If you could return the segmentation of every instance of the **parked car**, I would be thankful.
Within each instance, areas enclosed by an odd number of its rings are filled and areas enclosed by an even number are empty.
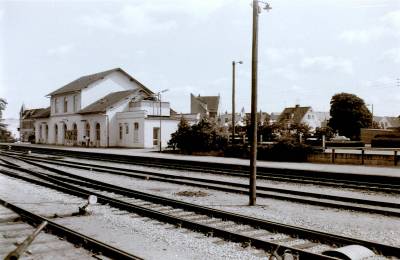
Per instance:
[[[332,138],[331,137],[330,141],[350,141],[350,138],[348,138],[344,136],[336,136]]]

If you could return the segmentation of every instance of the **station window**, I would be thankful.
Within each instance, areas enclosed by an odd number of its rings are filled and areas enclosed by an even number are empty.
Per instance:
[[[96,125],[96,140],[99,141],[100,141],[100,128],[101,130],[100,125],[98,122]]]
[[[121,141],[123,133],[123,129],[122,124],[119,124],[119,138]]]
[[[75,95],[73,97],[73,112],[79,111],[78,110],[78,102],[77,97],[79,96]]]
[[[129,126],[126,122],[125,124],[126,134],[129,134]]]
[[[67,97],[64,97],[64,113],[67,113],[68,111],[68,101]]]
[[[59,103],[58,105],[59,101],[58,103],[58,98],[55,98],[54,101],[54,110],[55,114],[57,114],[59,110],[58,107]]]

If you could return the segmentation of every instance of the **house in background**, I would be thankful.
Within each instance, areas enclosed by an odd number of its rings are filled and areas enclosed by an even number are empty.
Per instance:
[[[299,106],[301,105],[297,105],[294,107],[289,107],[285,108],[278,118],[278,122],[284,125],[285,127],[290,128],[292,125],[297,124],[305,124],[310,127],[312,131],[316,129],[317,127],[321,127],[321,122],[318,116],[317,115],[310,106],[304,107]]]
[[[379,127],[383,129],[399,129],[400,127],[400,118],[396,117],[386,117],[388,116],[380,117],[374,116],[374,121],[378,123]]]
[[[270,122],[268,123],[273,124],[277,122],[278,122],[278,120],[280,116],[281,113],[279,112],[272,112],[270,115]]]
[[[26,109],[24,105],[23,104],[20,110],[19,131],[20,137],[20,141],[25,142],[35,142],[35,128],[34,124],[36,119],[39,118],[43,118],[41,117],[47,118],[49,115],[50,108],[27,109]]]
[[[199,113],[201,117],[203,117],[207,116],[211,118],[217,118],[219,106],[220,98],[220,96],[199,96],[201,95],[196,96],[192,94],[191,95],[191,114],[195,114]]]
[[[227,111],[224,113],[219,115],[218,118],[219,125],[225,127],[230,127],[232,124],[232,113],[228,113]],[[235,125],[238,126],[244,126],[246,123],[246,115],[244,107],[243,106],[240,113],[235,113]]]
[[[42,113],[33,117],[36,143],[52,144],[73,146],[77,145],[95,147],[126,147],[149,148],[161,146],[165,147],[172,133],[176,131],[181,116],[171,112],[169,102],[161,102],[153,92],[120,68],[106,71],[81,77],[58,89],[48,94],[50,101],[50,107],[46,113]],[[192,121],[194,117],[188,116],[187,120]]]
[[[328,125],[329,119],[331,118],[330,113],[331,112],[314,112],[315,116],[317,117],[320,122],[320,127],[327,127]]]

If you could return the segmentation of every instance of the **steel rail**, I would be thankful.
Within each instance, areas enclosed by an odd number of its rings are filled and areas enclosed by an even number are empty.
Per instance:
[[[354,174],[334,172],[303,170],[285,169],[262,167],[258,167],[258,178],[262,178],[279,181],[286,181],[298,183],[305,183],[329,186],[347,187],[357,189],[366,189],[381,192],[385,192],[400,193],[400,179],[387,176],[370,176],[359,174]],[[135,164],[153,167],[159,167],[173,169],[188,170],[198,172],[207,172],[217,174],[223,174],[235,176],[241,176],[248,177],[247,170],[247,166],[243,165],[238,165],[219,163],[207,163],[195,161],[184,160],[177,160],[161,158],[153,158],[134,156],[76,151],[69,151],[58,149],[33,147],[31,148],[17,146],[13,146],[14,149],[26,151],[30,149],[39,153],[55,154],[65,156],[90,159],[97,159],[110,162]]]
[[[288,246],[281,245],[268,241],[266,241],[214,227],[173,216],[150,209],[105,196],[99,193],[84,189],[55,180],[48,179],[48,180],[59,185],[55,185],[47,182],[43,182],[0,169],[0,173],[4,174],[8,176],[24,180],[33,183],[60,191],[72,195],[85,198],[90,195],[94,195],[98,197],[98,202],[104,204],[151,218],[181,227],[211,235],[229,240],[233,242],[238,242],[271,252],[279,247],[279,252],[283,253],[285,250],[289,250],[293,253],[297,254],[301,259],[338,259],[336,258],[314,253]]]
[[[352,198],[322,194],[296,191],[261,186],[257,189],[265,191],[256,193],[260,197],[271,198],[309,204],[314,205],[345,209],[378,214],[400,217],[400,204],[388,202]],[[64,171],[30,161],[32,160],[63,166],[87,170],[99,171],[111,174],[116,174],[135,178],[148,179],[165,182],[199,187],[223,191],[233,193],[248,194],[247,185],[230,182],[212,180],[181,176],[178,179],[190,180],[195,182],[176,180],[176,176],[171,175],[126,169],[119,169],[107,166],[108,167],[97,166],[90,164],[71,162],[72,163],[50,161],[46,159],[31,158],[24,158],[16,157],[20,160],[38,167],[64,175],[68,174]],[[230,188],[232,187],[238,187],[243,189]],[[280,195],[276,193],[286,194],[290,195]],[[298,198],[300,196],[309,198]],[[132,174],[135,172],[140,174]],[[163,177],[153,177],[155,176],[161,176]],[[210,183],[218,185],[211,185]],[[100,169],[104,168],[108,170]]]
[[[71,194],[77,192],[70,189],[76,188],[76,187],[65,182],[71,182],[80,185],[90,187],[144,200],[192,211],[198,213],[233,221],[237,223],[246,224],[255,227],[261,228],[275,232],[279,232],[302,238],[315,240],[331,244],[342,245],[357,244],[365,246],[375,251],[387,256],[400,256],[400,248],[373,242],[341,236],[297,227],[269,221],[214,209],[206,207],[175,200],[165,198],[141,192],[134,191],[129,189],[89,179],[90,182],[80,181],[60,177],[57,179],[63,179],[64,181],[55,180],[53,177],[45,176],[45,174],[39,174],[33,171],[29,170],[33,176],[34,176],[63,185],[62,189]],[[84,197],[94,193],[87,192],[82,196]],[[31,179],[21,176],[15,176],[18,178],[25,178],[29,181]],[[45,186],[50,184],[44,183]]]
[[[20,215],[22,219],[26,220],[29,224],[38,225],[43,222],[47,222],[45,229],[53,234],[66,239],[73,244],[81,246],[86,249],[96,254],[100,253],[105,256],[115,259],[137,259],[135,260],[144,259],[139,257],[104,243],[87,236],[61,225],[46,218],[24,209],[8,202],[1,198],[0,199],[0,204],[10,209]]]

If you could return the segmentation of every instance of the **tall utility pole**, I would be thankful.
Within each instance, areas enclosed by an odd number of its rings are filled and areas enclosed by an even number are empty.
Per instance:
[[[236,63],[240,64],[244,64],[243,63],[242,61],[236,62],[237,61],[232,61],[232,144],[234,144],[235,132],[235,74],[236,66],[235,68]]]
[[[257,141],[257,120],[256,116],[257,110],[257,81],[258,49],[258,22],[259,6],[257,0],[253,0],[253,20],[252,43],[252,68],[251,91],[251,136],[250,159],[250,176],[249,205],[252,206],[256,204],[256,175]]]
[[[251,136],[250,159],[250,176],[249,199],[249,205],[251,206],[256,205],[256,172],[257,168],[256,164],[257,152],[257,119],[256,115],[257,111],[257,81],[258,49],[258,16],[260,11],[259,2],[265,4],[264,9],[269,11],[271,8],[269,4],[258,0],[253,0],[253,20],[252,43],[252,63],[251,98]]]
[[[160,116],[159,125],[159,151],[161,154],[162,150],[162,109],[161,94],[166,92],[170,89],[165,89],[155,94],[156,95],[157,95],[159,102],[159,118]]]

